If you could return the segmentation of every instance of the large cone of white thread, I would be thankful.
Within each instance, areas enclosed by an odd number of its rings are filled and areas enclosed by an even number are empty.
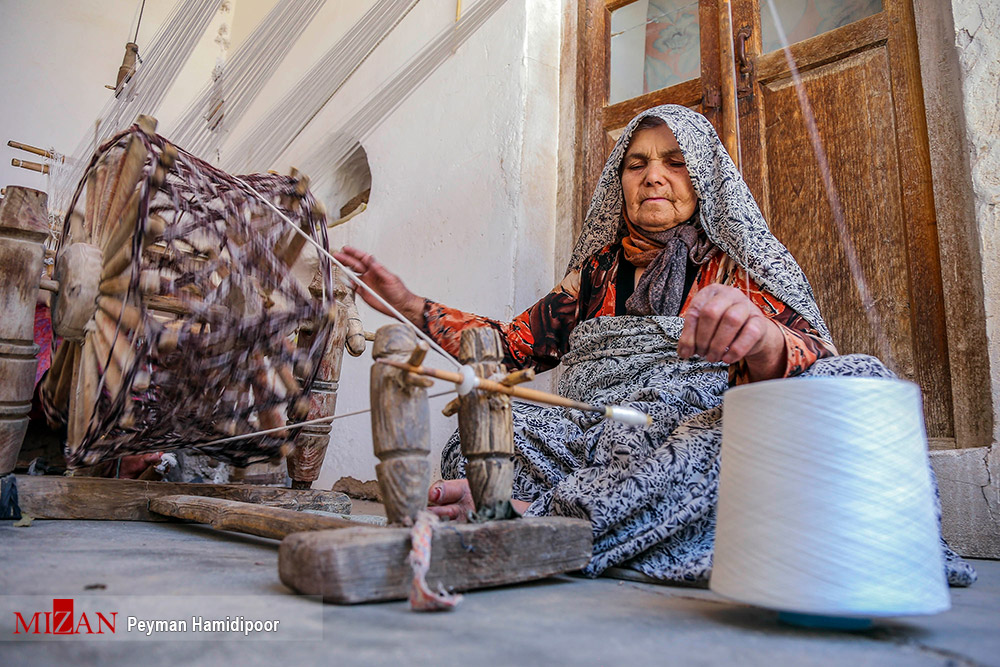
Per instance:
[[[725,394],[719,497],[714,561],[710,589],[738,601],[788,612],[841,617],[928,614],[947,610],[950,604],[936,519],[919,388],[913,383],[890,379],[820,377],[769,381],[733,388]]]

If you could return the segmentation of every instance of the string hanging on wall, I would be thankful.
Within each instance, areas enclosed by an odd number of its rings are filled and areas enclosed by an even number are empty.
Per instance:
[[[276,104],[256,123],[232,150],[223,150],[221,164],[230,173],[247,173],[268,169],[280,155],[347,80],[416,4],[417,0],[379,0],[327,52],[293,87],[296,97],[295,105],[289,105],[284,99]]]
[[[276,5],[226,63],[221,63],[213,77],[189,105],[169,135],[173,142],[189,151],[206,159],[213,158],[226,133],[236,126],[310,22],[327,0],[290,0]]]
[[[341,126],[330,133],[330,138],[315,148],[302,162],[305,170],[313,176],[313,185],[317,192],[325,192],[338,170],[347,162],[357,149],[359,142],[365,138],[441,65],[501,7],[505,4],[506,0],[481,0],[472,9],[465,12],[459,22],[442,30],[415,57],[411,59],[371,95]]]
[[[62,167],[55,171],[50,179],[49,210],[60,214],[65,211],[90,158],[101,144],[134,122],[140,114],[153,114],[162,101],[214,16],[221,9],[228,9],[228,0],[179,0],[143,53],[134,73],[120,87],[101,111],[93,132],[82,140]]]

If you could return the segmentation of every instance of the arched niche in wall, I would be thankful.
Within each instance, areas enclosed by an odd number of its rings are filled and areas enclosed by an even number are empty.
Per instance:
[[[332,221],[350,216],[362,210],[369,200],[372,184],[372,176],[366,149],[359,143],[355,142],[353,147],[339,164],[335,166],[329,177],[330,189],[324,193]]]

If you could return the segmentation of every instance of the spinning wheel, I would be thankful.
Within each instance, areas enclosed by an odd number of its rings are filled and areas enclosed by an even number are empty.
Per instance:
[[[334,277],[328,260],[321,256],[312,291],[290,272],[306,240],[285,224],[257,194],[267,198],[312,238],[327,247],[325,216],[303,176],[258,175],[233,178],[155,135],[155,120],[141,116],[138,124],[109,141],[96,153],[77,189],[64,224],[54,275],[58,285],[52,308],[53,331],[63,338],[40,392],[49,422],[67,425],[66,459],[70,465],[89,465],[125,454],[193,446],[212,456],[241,465],[287,453],[288,432],[262,435],[222,446],[197,443],[286,425],[286,417],[304,417],[309,407],[306,398],[334,326]],[[296,341],[300,327],[310,331]]]

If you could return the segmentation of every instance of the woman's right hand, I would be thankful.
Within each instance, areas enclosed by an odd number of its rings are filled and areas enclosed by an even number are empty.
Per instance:
[[[424,325],[423,309],[425,300],[411,292],[398,277],[383,266],[370,254],[349,246],[345,246],[338,252],[334,253],[334,257],[357,274],[359,278],[408,319],[419,327]],[[392,315],[385,306],[365,290],[358,291],[366,303],[376,310],[387,315]]]

